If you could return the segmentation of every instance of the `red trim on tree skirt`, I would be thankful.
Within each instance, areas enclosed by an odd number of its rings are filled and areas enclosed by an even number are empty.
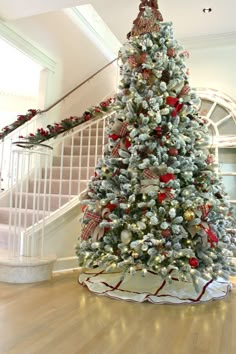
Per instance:
[[[83,272],[79,277],[79,283],[88,287],[89,290],[99,295],[103,295],[122,300],[140,302],[148,301],[154,303],[168,304],[172,303],[175,304],[207,302],[212,300],[224,298],[232,288],[230,282],[220,278],[216,280],[211,279],[209,282],[199,277],[199,290],[197,293],[191,282],[184,282],[178,281],[174,271],[171,275],[172,283],[170,284],[155,273],[151,271],[147,271],[147,275],[144,277],[141,276],[141,271],[137,271],[134,276],[127,274],[124,279],[121,276],[121,272],[107,273],[103,270],[96,269],[92,269]]]

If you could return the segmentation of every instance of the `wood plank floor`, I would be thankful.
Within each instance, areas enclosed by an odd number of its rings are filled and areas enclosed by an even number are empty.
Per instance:
[[[236,354],[236,288],[231,292],[225,300],[215,301],[207,304],[191,305],[155,305],[148,303],[140,304],[115,300],[105,297],[96,296],[77,283],[77,271],[56,276],[51,281],[27,285],[0,284],[0,354],[7,354],[147,354]]]

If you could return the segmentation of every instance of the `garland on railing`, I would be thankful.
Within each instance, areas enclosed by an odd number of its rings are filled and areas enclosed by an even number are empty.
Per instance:
[[[84,112],[81,117],[76,116],[72,116],[68,118],[62,120],[61,122],[47,125],[46,129],[42,128],[38,128],[36,133],[31,133],[26,137],[20,136],[18,137],[25,140],[23,141],[28,141],[34,143],[40,143],[48,140],[53,137],[57,137],[58,135],[68,131],[81,124],[89,120],[98,116],[104,112],[108,112],[114,102],[114,98],[109,98],[108,100],[101,102],[98,106],[92,107]]]
[[[19,127],[28,121],[32,119],[35,115],[39,113],[39,111],[34,109],[29,109],[27,114],[23,115],[19,115],[16,117],[18,117],[16,121],[15,121],[9,125],[4,127],[0,133],[0,140],[3,140],[6,136]]]
[[[98,106],[92,107],[84,112],[81,117],[76,116],[72,116],[68,118],[62,120],[61,122],[47,125],[46,129],[42,128],[38,128],[36,133],[31,133],[27,136],[18,136],[24,142],[40,143],[44,141],[48,140],[53,137],[57,137],[58,135],[67,131],[89,120],[98,116],[104,112],[108,112],[115,100],[114,98],[109,98],[108,100],[101,102]],[[3,140],[5,136],[29,120],[35,115],[41,112],[31,109],[27,111],[31,113],[24,116],[22,115],[18,117],[17,121],[16,121],[10,125],[5,127],[0,134],[0,140]]]

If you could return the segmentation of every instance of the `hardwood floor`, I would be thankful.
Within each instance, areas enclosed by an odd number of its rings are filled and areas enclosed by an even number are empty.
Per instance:
[[[148,303],[141,304],[114,300],[109,298],[96,296],[77,283],[78,272],[72,272],[54,277],[52,281],[27,285],[0,284],[0,354],[7,354],[164,354],[236,354],[236,288],[231,292],[225,300],[215,301],[207,304],[191,305],[155,305]]]

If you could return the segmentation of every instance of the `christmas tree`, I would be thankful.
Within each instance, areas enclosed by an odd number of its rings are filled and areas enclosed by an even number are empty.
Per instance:
[[[173,287],[191,283],[197,293],[202,291],[199,287],[199,279],[205,279],[207,283],[203,283],[202,288],[222,277],[226,279],[235,270],[229,259],[235,246],[235,240],[230,232],[232,225],[232,219],[229,202],[221,181],[215,172],[214,157],[209,151],[209,138],[206,123],[198,114],[199,100],[189,83],[189,76],[185,61],[187,54],[173,36],[172,23],[163,22],[156,0],[142,0],[139,9],[139,13],[129,34],[127,43],[122,47],[119,53],[122,76],[115,102],[116,113],[109,122],[108,131],[109,141],[103,157],[98,163],[95,170],[95,176],[91,178],[86,197],[83,201],[83,228],[79,244],[76,248],[80,266],[103,269],[103,273],[120,272],[121,282],[126,276],[150,273],[171,284],[175,280]]]

